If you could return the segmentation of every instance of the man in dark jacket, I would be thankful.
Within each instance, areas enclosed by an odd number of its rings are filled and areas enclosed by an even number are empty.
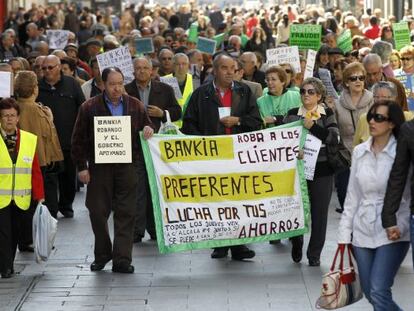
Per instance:
[[[387,232],[388,239],[393,240],[398,240],[400,237],[400,231],[398,227],[396,214],[400,206],[401,201],[410,168],[414,162],[414,146],[413,142],[414,132],[414,120],[412,120],[403,124],[400,129],[394,163],[390,174],[382,212],[382,224]],[[414,200],[411,198],[410,208],[411,206],[411,239],[413,255],[413,266],[414,264]],[[414,193],[414,179],[412,174],[411,181],[411,197]]]
[[[144,57],[135,58],[133,63],[134,67],[134,73],[135,79],[124,87],[128,94],[138,99],[143,103],[152,122],[156,132],[158,132],[162,122],[166,122],[166,111],[168,111],[172,121],[180,120],[181,114],[181,108],[176,101],[173,89],[169,85],[151,79],[152,65],[151,61]],[[152,203],[148,180],[144,164],[140,168],[146,177],[140,183],[137,190],[138,194],[137,206],[138,214],[136,219],[134,237],[134,243],[140,243],[145,234],[145,229],[154,241],[156,238],[154,218],[153,214]]]
[[[79,180],[88,185],[85,205],[88,209],[91,223],[95,238],[94,252],[95,258],[90,267],[91,271],[101,271],[105,266],[112,259],[112,271],[120,273],[133,273],[135,267],[131,265],[132,259],[133,235],[136,212],[137,189],[139,181],[145,177],[137,172],[137,166],[143,159],[139,142],[139,131],[143,131],[144,138],[148,139],[153,133],[151,123],[143,105],[140,101],[130,96],[123,94],[124,88],[124,76],[118,67],[109,67],[102,71],[102,78],[105,88],[103,93],[88,100],[80,108],[73,135],[72,155],[78,169]],[[129,116],[130,128],[131,158],[129,163],[120,163],[112,158],[104,163],[96,163],[98,152],[95,148],[95,136],[94,121],[96,117],[106,117],[107,121],[112,122],[125,116]],[[114,227],[114,239],[112,243],[109,233],[107,220],[113,211]]]
[[[0,51],[0,60],[3,61],[9,60],[16,57],[22,56],[24,56],[19,54],[19,52],[15,46],[14,47],[14,42],[12,36],[10,32],[4,32],[1,34]]]
[[[257,68],[257,57],[255,53],[253,52],[245,52],[240,56],[240,60],[243,66],[244,74],[243,79],[254,82],[262,84],[262,88],[265,88],[267,85],[265,81],[265,73],[261,71]]]
[[[64,169],[54,177],[50,174],[45,177],[46,204],[51,211],[52,215],[56,217],[58,210],[67,218],[73,218],[73,210],[72,205],[76,191],[76,170],[70,155],[71,142],[71,138],[79,107],[86,100],[79,84],[73,77],[65,76],[61,73],[61,66],[59,58],[53,55],[49,55],[44,60],[42,66],[44,76],[39,82],[39,94],[36,101],[48,106],[52,111],[56,128],[64,157]],[[59,188],[59,202],[57,194]]]
[[[235,81],[233,81],[235,72],[235,63],[232,58],[224,54],[219,54],[213,61],[214,80],[201,86],[195,90],[189,100],[187,108],[184,114],[182,131],[186,134],[195,135],[215,135],[234,134],[253,131],[261,128],[261,120],[258,108],[255,99],[248,86]],[[243,245],[230,247],[232,254],[232,258],[236,260],[241,260],[254,257],[256,253]],[[211,256],[213,258],[223,258],[227,256],[229,247],[215,248]],[[228,107],[231,115],[219,118],[219,107]]]

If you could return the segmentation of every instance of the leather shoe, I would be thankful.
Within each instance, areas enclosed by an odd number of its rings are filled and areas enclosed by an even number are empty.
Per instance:
[[[338,213],[342,214],[343,213],[343,209],[341,208],[337,208],[334,210]]]
[[[100,262],[94,261],[90,266],[90,270],[93,271],[101,271],[106,265],[110,260],[109,260],[105,262]]]
[[[133,243],[141,243],[142,241],[142,236],[136,235],[138,236],[134,236]]]
[[[1,278],[6,278],[4,279],[8,278],[11,278],[13,273],[14,272],[10,269],[5,270],[7,271],[1,273]]]
[[[126,273],[130,274],[134,273],[134,266],[132,265],[113,265],[112,270],[112,272],[122,273]]]
[[[211,255],[211,258],[215,259],[219,259],[222,258],[227,257],[228,253],[228,248],[215,248]]]
[[[281,240],[279,239],[277,240],[271,240],[270,239],[269,244],[274,245],[276,245],[281,244]]]
[[[292,246],[291,255],[292,259],[295,263],[299,263],[302,260],[303,254],[302,250],[303,246],[303,237],[296,237],[291,240],[292,242]]]
[[[320,266],[320,259],[316,259],[316,258],[314,259],[309,259],[308,262],[309,266],[311,266],[315,267]]]
[[[239,246],[238,246],[232,249],[232,259],[235,260],[239,260],[250,259],[254,257],[255,257],[255,252],[252,250],[243,245]]]
[[[73,218],[74,216],[74,212],[70,210],[64,210],[59,212],[61,212],[61,213],[64,217],[65,218]]]
[[[29,252],[33,253],[34,252],[34,248],[33,245],[18,245],[18,248],[20,252]]]

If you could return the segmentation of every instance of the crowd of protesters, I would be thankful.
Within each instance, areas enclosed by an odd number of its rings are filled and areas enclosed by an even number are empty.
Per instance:
[[[88,140],[82,136],[90,132],[88,114],[105,103],[109,109],[101,114],[122,115],[117,104],[127,104],[141,123],[136,129],[145,131],[147,138],[166,120],[166,110],[185,135],[222,135],[246,132],[303,119],[304,127],[322,141],[313,181],[308,181],[312,225],[307,257],[310,266],[319,266],[326,233],[329,205],[334,186],[340,203],[337,212],[343,213],[339,230],[339,243],[354,244],[364,292],[376,310],[398,310],[390,291],[394,277],[409,248],[410,228],[413,239],[414,221],[410,213],[410,195],[405,185],[414,153],[411,121],[414,99],[411,80],[414,73],[414,46],[408,45],[397,51],[393,32],[394,16],[383,16],[380,9],[369,10],[359,15],[334,9],[328,10],[314,4],[303,8],[287,4],[286,0],[284,5],[248,10],[237,8],[198,7],[192,4],[182,5],[177,9],[157,5],[150,9],[143,5],[126,7],[118,16],[111,7],[95,11],[88,8],[62,4],[45,7],[34,5],[29,11],[22,8],[9,14],[3,26],[0,43],[0,71],[11,71],[15,78],[14,89],[15,105],[9,100],[0,103],[1,118],[20,114],[19,128],[38,135],[36,156],[43,178],[44,200],[54,218],[60,213],[69,219],[74,216],[72,205],[77,189],[85,183],[91,193],[86,202],[95,236],[95,260],[91,267],[94,272],[103,269],[108,261],[114,260],[113,272],[133,273],[130,250],[133,242],[140,243],[147,231],[152,239],[156,239],[151,199],[145,168],[137,146],[134,167],[125,167],[124,178],[131,180],[131,171],[141,178],[125,185],[119,184],[121,189],[136,189],[134,195],[107,188],[106,180],[113,178],[110,167],[103,169],[88,163]],[[316,57],[313,77],[305,79],[306,51],[301,51],[300,60],[302,71],[297,73],[291,63],[267,66],[266,50],[289,45],[290,26],[294,24],[321,24],[322,41]],[[134,81],[123,87],[124,75],[117,67],[100,72],[96,55],[127,45],[133,59]],[[340,140],[352,155],[352,168],[335,173],[328,163],[325,146]],[[117,229],[124,239],[112,248],[105,221],[110,213],[112,200],[124,200],[131,209],[124,215],[114,212],[122,229]],[[30,230],[22,230],[17,237],[13,236],[12,251],[1,249],[13,259],[17,244],[20,251],[33,251]],[[68,42],[63,49],[50,49],[46,31],[50,30],[69,30]],[[218,40],[214,55],[198,51],[191,27],[197,28],[196,36]],[[238,260],[253,258],[256,254],[246,246],[230,246],[232,258]],[[337,96],[328,96],[325,85],[319,80],[319,69],[329,70]],[[142,37],[152,39],[154,51],[144,55],[137,52],[135,40]],[[8,218],[23,216],[5,211],[18,207],[0,199],[0,222],[6,224]],[[295,263],[302,260],[303,236],[292,238],[292,258]],[[352,50],[345,52],[338,46],[337,38],[347,29],[352,35]],[[182,96],[178,98],[170,86],[159,81],[164,76],[176,77]],[[0,258],[2,278],[13,275],[13,260],[5,262]],[[216,106],[233,107],[235,102],[238,108],[227,117],[219,118]],[[8,147],[15,138],[2,120],[2,137]],[[414,39],[414,17],[407,12],[403,19]],[[211,258],[227,257],[229,248],[215,248]],[[0,236],[10,238],[13,234],[9,226],[1,226]],[[91,183],[91,176],[96,176],[101,184]],[[30,226],[30,217],[25,216],[25,227]],[[32,213],[35,205],[32,201],[28,214]],[[98,200],[104,187],[106,196]]]

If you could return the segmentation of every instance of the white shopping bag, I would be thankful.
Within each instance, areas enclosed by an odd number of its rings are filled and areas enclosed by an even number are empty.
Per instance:
[[[47,207],[41,203],[39,203],[36,209],[33,219],[33,229],[34,251],[37,264],[43,261],[47,261],[50,254],[52,250],[55,238],[57,231],[57,220],[51,216]]]
[[[172,123],[169,112],[168,110],[165,110],[166,118],[166,122],[162,122],[160,128],[158,132],[160,134],[167,134],[178,135],[182,134],[180,131],[178,126],[173,123]]]

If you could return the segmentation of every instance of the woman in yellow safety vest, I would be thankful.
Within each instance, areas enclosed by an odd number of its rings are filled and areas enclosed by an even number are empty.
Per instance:
[[[0,242],[0,270],[2,278],[10,278],[14,272],[13,264],[17,246],[18,235],[21,233],[22,227],[19,219],[22,218],[24,212],[28,210],[32,201],[44,201],[43,179],[36,153],[37,136],[19,129],[17,127],[20,109],[15,100],[10,98],[5,98],[0,101],[0,130],[1,134],[0,141]]]

